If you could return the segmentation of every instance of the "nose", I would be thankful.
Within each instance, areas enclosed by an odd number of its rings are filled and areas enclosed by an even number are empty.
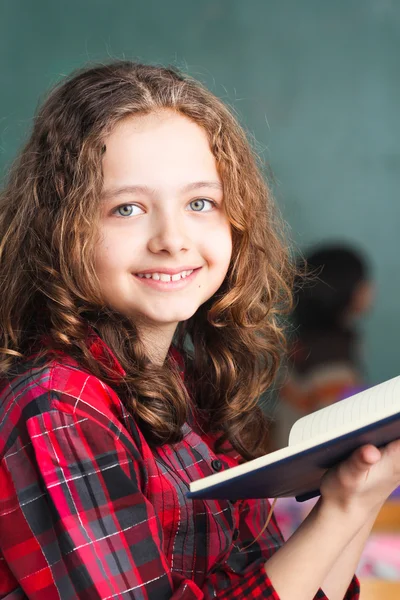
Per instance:
[[[165,215],[157,214],[152,225],[152,231],[148,243],[148,247],[151,252],[156,254],[160,253],[164,253],[172,255],[188,250],[189,246],[189,241],[188,236],[183,219],[176,215]]]

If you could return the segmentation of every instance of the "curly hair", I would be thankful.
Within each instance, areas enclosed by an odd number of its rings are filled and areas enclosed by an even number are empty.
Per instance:
[[[100,377],[115,389],[140,425],[149,443],[154,446],[180,441],[182,426],[192,410],[202,431],[217,435],[217,450],[232,446],[246,461],[267,450],[268,424],[258,403],[259,396],[273,382],[285,344],[282,315],[290,309],[293,269],[281,219],[277,213],[258,158],[232,111],[200,83],[174,69],[124,61],[84,69],[74,74],[54,89],[37,113],[30,138],[10,171],[8,182],[0,200],[0,373],[7,374],[35,348],[48,357],[61,350],[73,357],[89,372]],[[108,306],[101,297],[94,261],[94,254],[98,238],[99,200],[103,186],[102,159],[105,138],[122,119],[163,109],[172,110],[189,118],[205,130],[223,183],[225,208],[232,230],[233,249],[230,267],[221,288],[187,321],[179,324],[175,342],[185,361],[187,387],[183,385],[174,361],[170,359],[160,366],[151,363],[134,323]],[[94,328],[114,353],[127,374],[118,383],[110,369],[99,365],[88,350],[88,334]]]

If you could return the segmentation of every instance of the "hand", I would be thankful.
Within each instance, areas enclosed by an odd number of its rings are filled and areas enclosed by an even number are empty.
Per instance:
[[[363,446],[357,450],[346,460],[327,472],[321,483],[321,494],[324,502],[336,504],[340,508],[352,512],[362,517],[379,511],[381,507],[390,494],[400,485],[400,439],[389,444],[380,450],[374,446],[370,445]]]

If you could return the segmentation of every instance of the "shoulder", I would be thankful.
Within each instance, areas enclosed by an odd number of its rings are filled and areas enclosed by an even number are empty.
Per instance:
[[[7,450],[7,445],[12,443],[23,431],[30,420],[39,419],[44,415],[59,412],[73,416],[87,418],[109,432],[119,436],[123,428],[122,423],[126,417],[123,405],[115,391],[100,379],[84,370],[70,357],[64,356],[50,362],[44,361],[27,360],[20,364],[17,371],[0,382],[0,456]]]

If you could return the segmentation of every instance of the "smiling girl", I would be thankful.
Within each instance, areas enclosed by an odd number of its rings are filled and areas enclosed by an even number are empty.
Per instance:
[[[171,69],[119,61],[78,72],[52,92],[36,116],[32,135],[12,170],[0,204],[0,499],[0,599],[207,599],[262,598],[290,600],[358,598],[358,582],[352,575],[371,526],[385,499],[400,482],[400,448],[397,442],[380,451],[370,445],[361,449],[324,478],[319,502],[299,530],[285,544],[274,517],[263,530],[270,508],[267,500],[232,501],[188,500],[189,482],[267,452],[269,429],[256,400],[273,381],[284,345],[281,315],[289,307],[292,272],[272,201],[246,137],[229,110],[199,83]]]

